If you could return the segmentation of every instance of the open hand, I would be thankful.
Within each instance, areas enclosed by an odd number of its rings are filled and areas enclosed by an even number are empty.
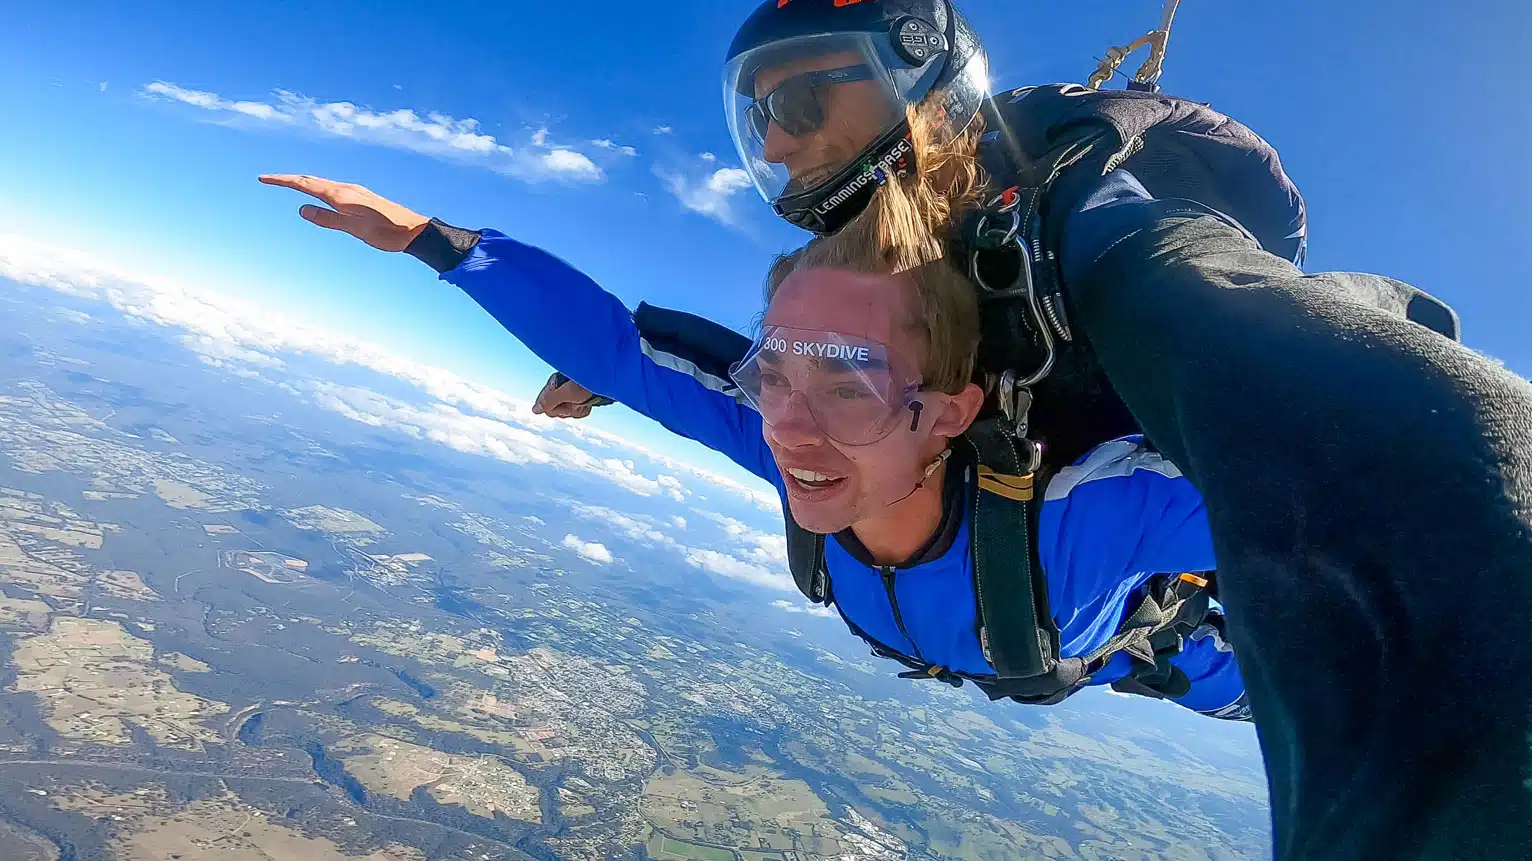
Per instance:
[[[347,233],[380,250],[397,252],[402,251],[422,232],[429,222],[428,218],[386,199],[359,185],[303,175],[263,175],[258,178],[261,183],[293,189],[317,198],[331,208],[309,205],[300,206],[299,214],[306,220],[319,226]]]

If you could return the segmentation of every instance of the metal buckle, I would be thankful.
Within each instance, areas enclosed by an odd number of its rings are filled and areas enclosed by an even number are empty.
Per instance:
[[[1027,249],[1018,239],[1022,228],[1022,218],[1019,210],[1021,197],[1016,188],[1010,188],[991,198],[981,209],[972,234],[973,250],[970,254],[969,267],[971,280],[991,297],[998,298],[1021,295],[1032,287],[1031,259]],[[1020,263],[1017,281],[1010,286],[997,288],[984,280],[978,265],[979,253],[983,251],[1000,251],[1008,248],[1012,249],[1019,255]],[[992,225],[992,221],[1004,217],[1003,225]]]
[[[1029,387],[1047,376],[1057,361],[1052,322],[1039,303],[1032,270],[1033,256],[1023,236],[1021,205],[1024,195],[1014,186],[991,198],[982,209],[973,229],[969,265],[970,278],[982,292],[981,299],[1024,298],[1032,325],[1042,342],[1044,356],[1038,367],[1022,378],[1012,369],[1003,370],[998,381],[997,397],[1002,413],[1013,429],[1016,440],[1027,449],[1025,471],[1031,473],[1039,470],[1042,460],[1042,444],[1028,438],[1029,412],[1033,396]],[[1018,269],[1015,281],[1009,286],[998,288],[988,283],[980,270],[979,255],[986,251],[1002,251],[1009,249],[1017,256]]]
[[[987,212],[980,215],[975,231],[975,249],[970,253],[969,266],[970,279],[979,287],[982,293],[981,299],[1008,298],[1027,295],[1033,292],[1032,258],[1026,247],[1018,239],[1021,228],[1021,218],[1019,213],[1011,210],[1008,214],[1008,223],[1002,228],[990,228],[991,214]],[[1003,251],[1011,249],[1018,259],[1018,271],[1016,279],[1010,285],[996,286],[989,283],[982,274],[979,264],[980,254],[986,251]]]
[[[1008,369],[1001,374],[998,385],[998,401],[1002,414],[1012,426],[1016,440],[1028,450],[1024,473],[1029,474],[1036,472],[1042,465],[1042,445],[1028,437],[1029,425],[1029,412],[1033,399],[1032,391],[1025,384],[1019,384],[1014,372]]]
[[[969,254],[969,277],[982,291],[982,300],[1024,297],[1033,327],[1042,341],[1044,356],[1038,368],[1016,385],[1023,387],[1029,386],[1044,378],[1050,372],[1056,361],[1053,323],[1040,304],[1032,271],[1033,255],[1021,236],[1022,222],[1020,207],[1024,195],[1012,187],[991,198],[981,212],[973,230],[973,247]],[[1018,269],[1015,281],[1007,287],[998,288],[985,281],[979,265],[980,254],[985,251],[1004,250],[1010,248],[1018,259]],[[991,227],[991,220],[1006,216],[1004,226]]]

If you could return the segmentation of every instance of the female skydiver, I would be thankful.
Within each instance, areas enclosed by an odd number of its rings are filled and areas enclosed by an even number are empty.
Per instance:
[[[1025,233],[1048,263],[1073,341],[1061,347],[1055,372],[1037,384],[1031,430],[1066,457],[1136,426],[1192,480],[1205,499],[1219,563],[1219,589],[1256,715],[1270,787],[1277,858],[1532,858],[1532,385],[1448,338],[1458,328],[1453,313],[1398,282],[1378,276],[1300,271],[1306,227],[1302,201],[1271,148],[1237,124],[1169,97],[1044,86],[988,96],[985,55],[977,37],[949,0],[886,0],[849,4],[827,0],[765,0],[742,27],[728,53],[723,86],[740,161],[779,216],[821,232],[856,213],[872,187],[907,169],[923,182],[933,165],[981,159],[992,178],[981,196],[1050,179],[1026,173],[1078,130],[1106,130],[1113,144],[1061,172]],[[539,405],[551,415],[580,414],[589,392],[550,385]],[[934,142],[905,124],[908,108],[940,120]],[[1142,131],[1143,152],[1106,160]],[[1093,111],[1101,96],[1128,110]]]
[[[333,208],[303,207],[304,218],[387,250],[407,250],[426,260],[540,357],[679,434],[718,451],[777,488],[792,527],[818,535],[819,564],[829,579],[823,597],[876,652],[904,663],[915,676],[976,683],[994,698],[1020,695],[995,673],[982,639],[974,560],[983,552],[971,520],[987,478],[963,438],[985,399],[972,377],[979,335],[976,294],[901,188],[891,188],[847,229],[779,260],[771,269],[763,329],[730,374],[741,398],[656,361],[625,307],[586,276],[547,254],[493,231],[465,232],[425,218],[361,188],[309,177],[269,176],[261,181],[309,193]],[[1215,566],[1200,498],[1182,474],[1135,437],[1107,442],[1048,481],[1035,528],[1037,556],[1062,658],[1078,658],[1089,679],[1070,679],[1052,702],[1087,684],[1123,683],[1118,689],[1163,696],[1200,713],[1227,719],[1249,719],[1238,667],[1220,632],[1221,618],[1192,602],[1169,633],[1176,649],[1157,660],[1119,650],[1123,625],[1150,594],[1164,596],[1168,581],[1199,583]],[[1005,575],[1026,581],[1029,559],[1002,559]],[[557,337],[579,324],[584,338]],[[449,254],[429,238],[452,240]],[[1023,635],[1037,641],[1035,623]]]

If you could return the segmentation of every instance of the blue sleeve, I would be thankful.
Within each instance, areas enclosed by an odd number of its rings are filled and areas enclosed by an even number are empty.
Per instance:
[[[1245,685],[1232,648],[1224,639],[1222,633],[1213,624],[1204,624],[1194,631],[1183,644],[1181,653],[1171,658],[1171,663],[1183,671],[1191,682],[1191,688],[1185,695],[1172,701],[1196,712],[1223,719],[1246,720],[1250,717]]]
[[[1128,437],[1100,445],[1077,463],[1060,471],[1048,484],[1039,517],[1039,557],[1048,582],[1053,615],[1061,630],[1061,650],[1066,657],[1086,654],[1105,643],[1115,632],[1133,592],[1155,574],[1216,569],[1211,536],[1201,496],[1175,465],[1142,444],[1141,437]]]
[[[1144,218],[1143,207],[1156,201],[1149,191],[1126,169],[1117,169],[1106,175],[1080,202],[1069,214],[1062,237],[1061,254],[1061,272],[1066,283],[1077,277],[1114,245],[1142,228]],[[1213,215],[1255,241],[1242,226],[1228,216],[1191,201],[1171,201],[1172,206],[1184,203],[1188,214]],[[1158,217],[1177,213],[1177,209],[1156,211]]]
[[[591,390],[609,397],[662,424],[665,428],[709,447],[774,485],[779,481],[778,470],[762,435],[760,415],[730,395],[708,388],[692,376],[657,364],[647,353],[629,309],[590,278],[551,254],[514,240],[497,231],[487,229],[461,264],[440,276],[460,288],[539,358]]]
[[[1061,271],[1066,282],[1074,277],[1132,229],[1127,211],[1134,203],[1153,200],[1152,196],[1136,178],[1126,170],[1118,169],[1106,175],[1094,189],[1069,213],[1062,236]]]

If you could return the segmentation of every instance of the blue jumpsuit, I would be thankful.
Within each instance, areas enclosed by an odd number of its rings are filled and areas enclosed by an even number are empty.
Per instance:
[[[671,361],[642,338],[628,309],[587,276],[549,254],[487,229],[464,259],[441,276],[464,291],[545,362],[579,382],[724,455],[773,486],[787,506],[782,476],[763,438],[760,415],[728,392],[718,379]],[[1049,482],[1039,513],[1039,553],[1064,658],[1089,654],[1111,638],[1151,576],[1216,568],[1207,520],[1199,494],[1177,468],[1134,436],[1098,446]],[[960,518],[952,541],[936,555],[894,568],[891,581],[836,537],[826,542],[826,563],[835,602],[845,619],[880,646],[975,677],[994,674],[979,645],[966,505],[953,505],[949,516]],[[1201,627],[1172,661],[1191,680],[1191,690],[1175,702],[1204,714],[1231,719],[1249,719],[1242,680],[1233,653],[1211,625]],[[1108,684],[1127,675],[1131,658],[1120,653],[1090,679],[1092,685]]]

